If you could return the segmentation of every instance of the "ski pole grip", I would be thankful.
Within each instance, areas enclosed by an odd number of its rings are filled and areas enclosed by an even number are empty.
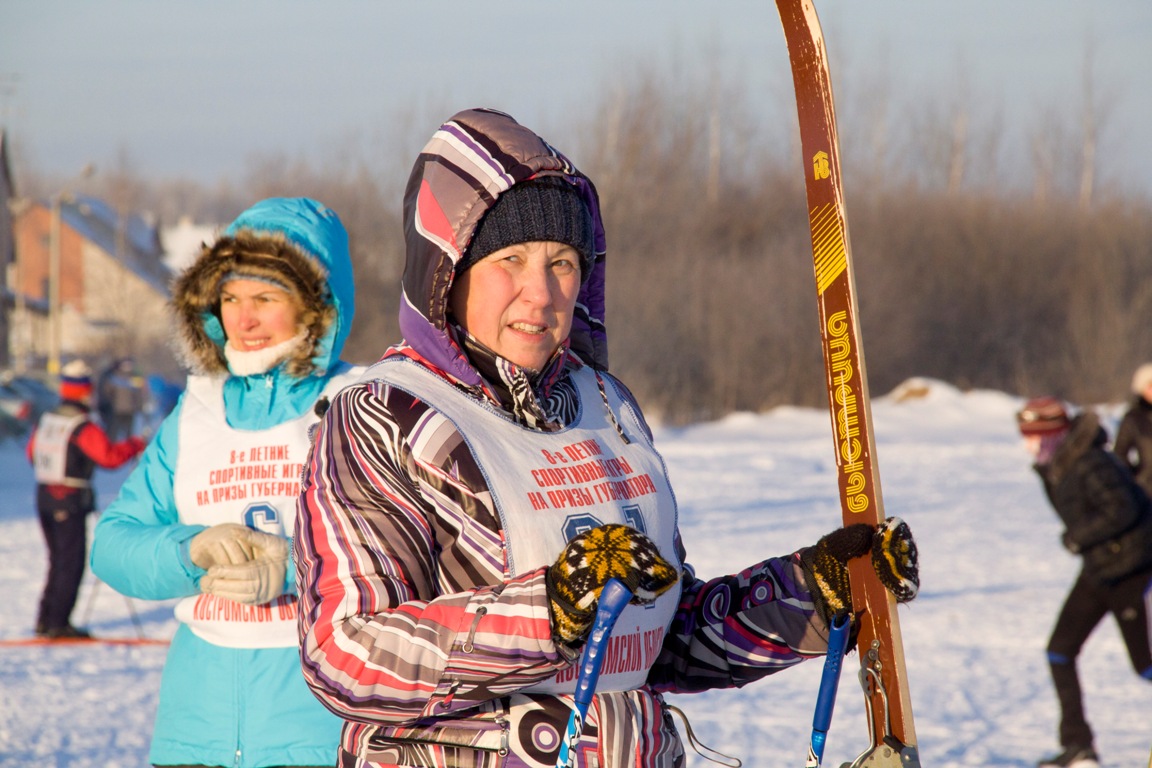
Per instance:
[[[602,590],[592,628],[581,663],[578,680],[574,696],[576,703],[586,708],[590,703],[596,688],[607,644],[606,639],[620,615],[633,596],[631,590],[620,581],[612,577],[607,582]]]
[[[828,648],[822,673],[822,678],[813,719],[813,729],[826,732],[830,726],[837,690],[837,682],[840,676],[841,664],[847,644],[851,622],[849,615],[845,613],[834,617],[830,629]]]
[[[820,768],[823,758],[823,754],[832,717],[842,662],[846,650],[851,622],[849,614],[842,614],[833,617],[830,627],[828,646],[813,718],[813,725],[805,768]]]

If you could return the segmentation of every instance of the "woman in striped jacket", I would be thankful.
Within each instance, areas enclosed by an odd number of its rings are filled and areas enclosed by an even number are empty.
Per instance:
[[[674,495],[636,400],[608,371],[604,323],[604,237],[595,187],[562,154],[503,112],[469,109],[442,125],[417,159],[405,195],[406,264],[400,321],[406,341],[390,349],[359,381],[336,396],[318,427],[305,473],[295,534],[304,675],[320,701],[345,719],[340,766],[553,766],[570,711],[576,667],[600,590],[609,575],[624,579],[638,596],[620,619],[576,756],[580,766],[682,766],[685,754],[661,694],[738,686],[826,652],[829,617],[847,609],[846,559],[871,550],[874,531],[863,525],[837,530],[803,551],[762,561],[734,575],[703,582],[683,560]],[[916,592],[916,550],[906,527],[899,524],[900,568],[890,584],[907,600]]]

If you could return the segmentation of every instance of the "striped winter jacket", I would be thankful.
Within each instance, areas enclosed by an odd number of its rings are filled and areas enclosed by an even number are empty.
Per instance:
[[[300,500],[295,539],[304,676],[321,702],[345,719],[340,766],[553,766],[570,710],[570,696],[524,692],[577,662],[576,653],[553,642],[544,566],[510,577],[500,511],[467,442],[454,423],[415,394],[377,379],[349,387],[336,396],[316,431]],[[471,365],[445,315],[453,262],[465,248],[476,222],[504,188],[544,172],[562,176],[584,190],[596,220],[598,259],[593,274],[584,284],[570,346],[563,346],[536,394],[549,420],[566,424],[581,408],[608,407],[609,399],[580,403],[573,372],[588,366],[639,415],[625,387],[608,373],[602,322],[604,248],[594,188],[562,155],[502,113],[478,110],[461,113],[443,126],[421,155],[408,186],[405,208],[408,254],[401,314],[407,341],[386,354],[407,356],[464,392],[481,408],[511,411],[497,390]],[[681,743],[661,695],[742,685],[826,651],[826,625],[816,614],[795,553],[762,561],[737,574],[703,582],[685,565],[681,599],[641,687],[595,695],[577,757],[579,766],[677,766],[685,763]],[[647,425],[642,425],[647,446],[655,455]],[[678,560],[685,554],[676,535]]]

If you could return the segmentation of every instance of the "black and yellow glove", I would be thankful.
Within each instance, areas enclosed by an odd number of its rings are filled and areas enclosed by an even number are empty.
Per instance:
[[[821,538],[816,545],[801,551],[801,563],[804,569],[805,578],[817,610],[830,626],[835,616],[851,612],[851,590],[847,562],[870,551],[872,546],[873,530],[868,524],[859,523],[835,530]]]
[[[830,624],[834,616],[851,612],[851,589],[847,567],[848,560],[871,553],[872,566],[882,584],[902,603],[910,601],[916,596],[919,586],[917,547],[907,524],[898,517],[890,517],[875,531],[867,524],[859,523],[838,529],[821,538],[815,546],[801,551],[801,559],[806,581],[817,609],[825,620]]]
[[[643,533],[624,525],[608,524],[587,531],[572,539],[545,575],[552,611],[552,630],[555,638],[569,645],[575,645],[586,637],[591,628],[600,594],[609,578],[617,578],[632,590],[634,604],[648,604],[675,584],[679,576],[677,570],[661,556],[655,544]]]
[[[881,582],[894,596],[899,603],[906,603],[915,598],[919,589],[918,550],[909,527],[903,520],[897,517],[889,517],[877,530],[873,538],[872,551],[872,565]]]

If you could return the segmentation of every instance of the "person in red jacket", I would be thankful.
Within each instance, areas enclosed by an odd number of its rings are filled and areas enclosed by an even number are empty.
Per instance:
[[[91,371],[83,361],[75,360],[61,370],[60,405],[42,415],[27,444],[27,454],[34,467],[37,484],[37,508],[49,555],[48,575],[40,603],[36,629],[36,636],[51,639],[88,638],[89,632],[72,626],[71,619],[84,571],[87,543],[86,516],[96,508],[91,478],[97,466],[109,469],[120,467],[140,454],[146,444],[139,437],[131,436],[119,442],[111,441],[105,431],[90,418],[92,391]]]

